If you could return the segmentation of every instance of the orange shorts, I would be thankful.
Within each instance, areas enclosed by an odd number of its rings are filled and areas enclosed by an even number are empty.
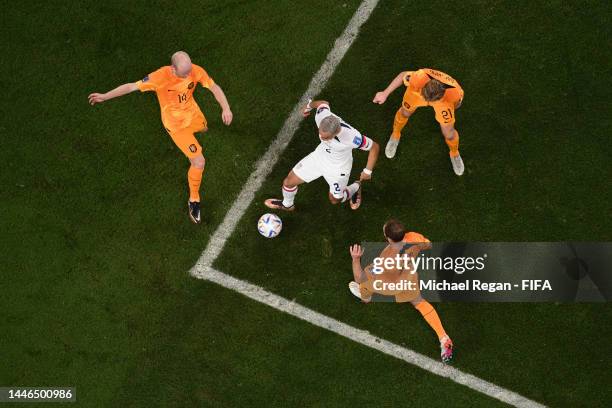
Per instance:
[[[171,121],[166,118],[162,117],[162,121],[167,131],[175,145],[190,159],[202,154],[202,147],[193,133],[201,132],[205,132],[208,130],[206,118],[202,112],[198,109],[193,111],[189,112],[189,122],[186,124],[184,120],[179,126],[173,125],[175,126],[170,125]]]
[[[455,123],[455,110],[460,103],[463,97],[463,91],[459,89],[454,89],[452,90],[459,93],[452,99],[460,99],[459,103],[452,103],[444,101],[427,102],[421,95],[420,93],[411,90],[407,88],[402,101],[402,107],[412,113],[418,108],[424,106],[430,106],[434,108],[436,121],[442,125]],[[449,91],[447,91],[448,96]]]

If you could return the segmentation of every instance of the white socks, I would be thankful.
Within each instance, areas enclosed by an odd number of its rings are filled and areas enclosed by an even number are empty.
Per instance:
[[[290,188],[283,185],[282,188],[283,200],[282,204],[286,207],[290,207],[294,205],[294,200],[298,190],[297,186]]]
[[[347,201],[358,191],[360,184],[361,183],[355,182],[354,183],[346,187],[344,191],[344,195],[342,201],[342,202],[346,202]]]
[[[298,190],[297,186],[291,188],[284,185],[282,187],[283,200],[282,203],[284,207],[290,207],[294,205],[294,199],[297,194]],[[354,183],[346,187],[344,191],[342,202],[348,201],[358,190],[360,186],[360,182],[354,182]]]

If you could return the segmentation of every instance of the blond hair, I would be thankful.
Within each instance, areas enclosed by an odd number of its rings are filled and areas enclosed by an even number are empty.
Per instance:
[[[435,79],[432,79],[426,83],[422,90],[422,95],[425,100],[429,102],[437,101],[443,97],[446,89],[443,83]]]

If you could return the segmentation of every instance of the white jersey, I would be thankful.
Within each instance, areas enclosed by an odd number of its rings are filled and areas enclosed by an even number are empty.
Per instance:
[[[330,140],[326,141],[321,140],[320,144],[315,150],[315,155],[323,162],[330,167],[335,168],[350,169],[352,165],[352,149],[358,149],[368,151],[372,148],[373,141],[339,118],[341,122],[341,132]],[[315,117],[315,121],[318,128],[323,119],[331,115],[338,116],[333,114],[327,104],[321,104],[317,109]]]

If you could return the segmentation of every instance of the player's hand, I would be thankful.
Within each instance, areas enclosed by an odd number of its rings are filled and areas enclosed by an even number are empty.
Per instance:
[[[309,99],[306,105],[303,107],[302,112],[303,117],[308,117],[310,114],[313,108],[311,105],[312,99]]]
[[[227,109],[222,111],[222,120],[224,124],[229,126],[231,123],[233,119],[233,114],[231,110],[229,109]]]
[[[377,92],[374,97],[373,99],[373,103],[379,104],[383,104],[386,100],[387,98],[387,94],[386,96],[385,92]]]
[[[356,259],[360,259],[364,252],[362,247],[360,245],[356,244],[355,244],[349,247],[349,249],[350,253],[352,258],[356,260]]]
[[[360,176],[359,181],[364,181],[371,180],[372,176],[371,174],[366,174],[365,172],[361,172]]]
[[[89,104],[93,106],[94,105],[97,103],[100,103],[106,101],[105,94],[95,93],[93,93],[88,96],[88,98]]]
[[[308,117],[310,114],[312,110],[312,108],[308,107],[308,103],[307,106],[306,104],[302,110],[302,113],[303,117]]]

